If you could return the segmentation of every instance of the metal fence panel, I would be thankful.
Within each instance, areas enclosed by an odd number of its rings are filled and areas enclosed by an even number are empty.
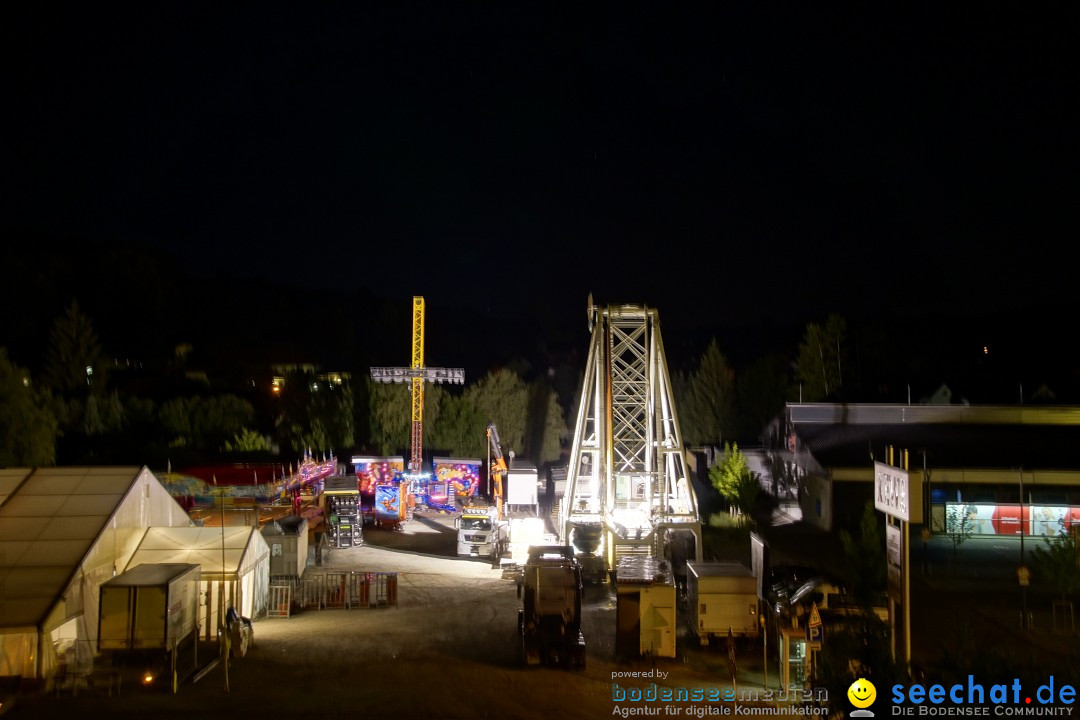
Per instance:
[[[280,605],[280,596],[286,589],[293,591],[291,607],[298,606],[303,609],[339,609],[388,607],[397,605],[397,572],[365,572],[355,571],[347,573],[306,573],[295,588],[275,585],[271,587],[271,616],[280,616],[275,609]]]
[[[294,586],[290,585],[273,585],[269,586],[268,608],[267,613],[268,617],[289,617],[291,613]]]

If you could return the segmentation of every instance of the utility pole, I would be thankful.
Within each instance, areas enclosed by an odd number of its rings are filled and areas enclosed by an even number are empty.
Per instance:
[[[218,619],[221,636],[220,650],[224,673],[224,690],[230,693],[229,674],[230,637],[228,624],[226,620],[226,608],[225,595],[226,581],[225,527],[224,488],[222,487],[219,493],[221,532],[221,575],[219,595],[219,615]],[[217,486],[216,475],[212,478],[215,486]]]
[[[921,531],[921,536],[923,544],[923,575],[928,574],[930,565],[928,543],[932,535],[932,518],[931,481],[927,458],[927,451],[923,448],[921,451],[923,458],[923,525]]]
[[[1030,629],[1026,598],[1027,587],[1029,582],[1029,572],[1025,564],[1025,550],[1024,543],[1025,531],[1024,524],[1025,514],[1023,472],[1022,466],[1019,471],[1020,511],[1020,564],[1017,573],[1021,591],[1021,627],[1024,631]]]

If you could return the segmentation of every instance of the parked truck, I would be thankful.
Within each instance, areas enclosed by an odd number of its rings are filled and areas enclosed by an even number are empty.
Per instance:
[[[457,532],[457,555],[464,557],[486,557],[496,561],[509,548],[510,538],[510,525],[508,520],[500,518],[496,508],[488,506],[465,506],[455,521]]]
[[[760,635],[759,614],[759,602],[756,579],[749,567],[739,563],[697,562],[687,561],[687,605],[690,630],[699,638],[701,645],[708,645],[711,637],[716,636],[742,638],[756,638]]]
[[[532,547],[519,580],[518,593],[523,603],[519,609],[518,623],[524,660],[527,665],[567,665],[583,669],[586,661],[585,641],[581,628],[581,610],[582,588],[581,568],[571,546],[548,545]]]

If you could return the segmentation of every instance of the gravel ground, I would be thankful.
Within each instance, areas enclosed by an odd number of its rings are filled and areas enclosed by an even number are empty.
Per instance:
[[[0,712],[6,718],[168,717],[233,718],[273,713],[295,718],[602,718],[627,705],[612,702],[612,684],[645,686],[650,680],[618,678],[613,673],[660,671],[668,675],[656,684],[680,688],[730,688],[725,648],[700,648],[680,624],[676,658],[622,660],[614,655],[615,597],[610,586],[586,586],[583,623],[589,655],[585,670],[524,667],[519,660],[516,584],[487,561],[456,558],[452,515],[424,511],[399,531],[367,529],[363,547],[332,551],[323,566],[307,572],[398,572],[397,606],[379,608],[304,610],[288,618],[263,618],[254,622],[255,644],[245,657],[232,659],[227,670],[219,664],[197,683],[188,680],[177,692],[143,688],[126,676],[119,698],[94,689],[60,695],[26,694]],[[1061,675],[1075,644],[1075,633],[1048,632],[1048,619],[1037,617],[1038,632],[1017,632],[1016,587],[996,580],[914,576],[913,583],[913,633],[917,656],[933,658],[949,643],[959,625],[972,621],[986,642],[1044,655]],[[807,557],[834,555],[831,538],[806,528],[770,528],[770,541],[776,562],[805,562]],[[777,688],[777,667],[765,674],[759,648],[739,653],[737,689],[745,693],[760,688],[767,678]],[[686,703],[669,707],[677,717],[700,716],[718,704]],[[748,561],[746,548],[729,548],[734,556],[719,559]],[[214,657],[216,646],[200,648],[200,658]],[[1049,601],[1032,595],[1032,607],[1049,606]]]
[[[416,516],[402,531],[366,530],[364,546],[332,551],[324,566],[307,571],[398,572],[397,606],[380,608],[304,610],[288,618],[257,619],[254,623],[255,644],[244,657],[231,660],[227,669],[221,663],[198,682],[184,682],[177,693],[143,688],[126,677],[118,698],[93,689],[72,694],[21,696],[9,716],[38,718],[107,717],[246,717],[268,713],[301,718],[608,718],[619,705],[612,700],[613,673],[658,670],[670,675],[660,683],[678,687],[726,687],[726,653],[719,648],[698,648],[680,638],[678,658],[620,660],[614,655],[615,599],[610,586],[587,587],[583,628],[589,653],[585,670],[522,666],[519,657],[516,583],[486,561],[456,558],[452,516],[430,513]],[[621,686],[646,685],[648,680],[621,681]],[[687,715],[690,707],[674,708]]]

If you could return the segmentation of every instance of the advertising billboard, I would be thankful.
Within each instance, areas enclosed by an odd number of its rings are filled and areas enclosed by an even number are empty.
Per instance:
[[[396,483],[395,473],[400,474],[404,472],[404,458],[400,456],[378,457],[368,457],[359,456],[351,458],[358,481],[358,487],[361,493],[369,495],[375,492],[375,486]]]
[[[469,458],[443,458],[437,457],[432,459],[435,482],[446,486],[448,496],[460,498],[471,498],[477,494],[479,487],[481,460]]]

